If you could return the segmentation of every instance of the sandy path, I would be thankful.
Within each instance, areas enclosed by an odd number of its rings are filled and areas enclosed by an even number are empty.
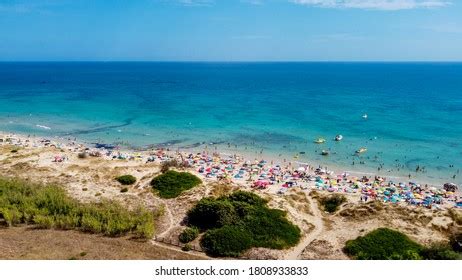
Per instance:
[[[317,202],[313,200],[310,196],[307,195],[307,198],[310,203],[313,214],[313,216],[306,215],[307,220],[309,220],[311,224],[313,224],[314,228],[311,232],[302,239],[301,242],[284,256],[284,259],[289,260],[293,260],[300,259],[302,254],[306,247],[320,235],[324,229],[324,223],[322,219],[322,214],[319,209]]]
[[[165,205],[165,214],[167,215],[169,222],[169,226],[163,232],[158,235],[158,237],[164,237],[175,227],[174,222],[173,216],[170,209],[166,203]]]
[[[167,249],[175,251],[180,253],[189,255],[202,258],[205,259],[212,259],[209,257],[204,253],[202,253],[194,251],[184,251],[180,248],[175,246],[170,246],[164,243],[159,242],[152,240],[151,239],[150,243],[157,246]]]

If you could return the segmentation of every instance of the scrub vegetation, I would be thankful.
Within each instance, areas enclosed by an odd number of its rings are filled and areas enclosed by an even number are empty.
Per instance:
[[[365,235],[352,240],[347,241],[344,250],[347,254],[356,259],[365,260],[418,260],[422,259],[437,260],[452,260],[461,259],[461,254],[454,251],[452,247],[448,244],[433,244],[428,247],[426,247],[412,240],[407,236],[400,232],[386,228],[379,228]]]
[[[179,172],[170,170],[156,177],[151,181],[151,185],[158,193],[161,198],[173,198],[178,197],[182,193],[200,184],[201,184],[201,180],[196,176],[190,173],[186,172]]]
[[[212,256],[221,256],[238,257],[245,251],[253,247],[262,247],[274,249],[285,249],[294,246],[299,242],[301,235],[300,229],[287,220],[285,211],[268,208],[267,201],[252,193],[242,191],[238,191],[228,195],[215,198],[202,198],[188,213],[188,222],[191,226],[195,226],[205,233],[201,240],[201,245],[207,253]]]
[[[113,201],[103,201],[99,203],[81,203],[76,200],[69,197],[61,187],[50,185],[40,185],[18,180],[4,179],[0,177],[0,222],[7,226],[13,226],[21,224],[32,224],[39,228],[50,228],[67,230],[72,229],[93,233],[97,233],[112,237],[130,234],[140,238],[151,238],[154,233],[154,218],[152,212],[141,207],[132,211]]]
[[[134,176],[130,175],[124,175],[117,177],[116,180],[123,185],[131,185],[135,183],[136,182],[136,178]]]
[[[320,202],[326,212],[333,213],[337,211],[339,206],[344,203],[346,202],[346,198],[342,195],[338,194],[333,194],[326,197],[320,198]]]

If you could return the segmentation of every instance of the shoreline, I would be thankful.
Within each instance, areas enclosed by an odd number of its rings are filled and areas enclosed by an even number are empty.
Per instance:
[[[351,190],[351,186],[359,187],[364,183],[380,181],[383,188],[386,182],[392,182],[392,186],[403,186],[410,187],[415,186],[442,190],[444,184],[448,182],[438,184],[427,182],[420,182],[397,176],[380,176],[373,172],[343,171],[339,168],[332,168],[311,163],[283,159],[282,164],[280,158],[261,155],[252,157],[247,153],[238,154],[231,149],[221,149],[211,143],[203,149],[196,147],[189,149],[180,149],[173,146],[169,148],[134,149],[106,146],[104,144],[99,147],[94,143],[90,143],[69,137],[43,137],[4,132],[0,131],[1,144],[4,145],[7,137],[11,137],[13,145],[38,147],[55,146],[59,148],[64,148],[74,153],[84,152],[108,159],[132,159],[150,162],[150,158],[159,157],[159,152],[169,160],[188,160],[191,165],[194,174],[204,179],[210,179],[208,175],[199,171],[216,162],[225,163],[232,167],[234,173],[223,170],[222,174],[212,174],[213,180],[222,180],[221,176],[235,184],[251,188],[258,181],[266,181],[271,188],[270,192],[274,194],[281,194],[285,183],[293,179],[297,181],[297,177],[291,177],[294,172],[309,175],[302,180],[300,187],[306,189],[315,188],[320,189],[337,188],[335,192],[348,193],[357,193],[357,190]],[[263,172],[264,168],[278,168],[281,175],[276,175],[271,178],[267,177],[262,177],[260,173],[254,175],[253,171],[248,173],[249,178],[237,177],[241,172],[244,165],[253,166],[262,162],[266,163],[261,168],[260,172]],[[201,155],[204,162],[204,155],[210,159],[208,163],[197,164],[196,160]],[[322,177],[323,184],[314,183],[314,178]],[[191,164],[193,157],[195,164]],[[239,173],[234,169],[240,169]],[[56,156],[53,161],[57,161]]]
[[[403,182],[411,182],[432,187],[441,188],[443,184],[453,182],[445,181],[441,181],[444,179],[426,180],[421,178],[414,173],[414,177],[408,177],[397,174],[390,173],[386,174],[382,172],[374,172],[365,166],[363,170],[348,170],[352,168],[338,165],[323,165],[318,163],[314,160],[300,160],[287,157],[281,153],[277,156],[275,152],[267,151],[264,153],[260,153],[256,150],[244,150],[237,148],[232,148],[223,143],[207,143],[203,142],[199,145],[195,147],[181,147],[168,143],[143,147],[130,146],[130,143],[125,143],[120,146],[116,144],[111,144],[97,143],[79,139],[75,137],[57,136],[46,136],[28,135],[6,131],[0,131],[0,139],[10,135],[18,138],[25,142],[30,140],[35,141],[50,140],[65,146],[70,144],[84,149],[107,150],[106,147],[118,147],[110,150],[116,150],[121,153],[149,153],[160,149],[165,151],[170,155],[177,153],[203,153],[216,154],[227,157],[238,157],[246,161],[264,161],[291,168],[300,167],[308,167],[313,169],[320,168],[335,174],[342,174],[347,173],[353,176],[360,178],[364,176],[370,178],[377,177],[383,177],[394,181]]]
[[[206,140],[197,138],[191,139],[172,134],[173,130],[160,136],[156,134],[138,133],[143,136],[143,140],[139,143],[138,138],[126,137],[121,134],[117,138],[112,134],[106,138],[102,135],[93,137],[76,136],[62,132],[54,133],[54,129],[39,128],[46,125],[40,124],[35,126],[41,131],[20,131],[5,129],[5,132],[24,136],[29,135],[51,139],[66,141],[70,138],[89,147],[93,147],[97,143],[120,146],[122,150],[133,151],[148,151],[159,148],[169,149],[173,151],[198,152],[204,151],[234,154],[241,155],[250,160],[257,159],[273,160],[282,164],[289,162],[296,164],[300,161],[312,166],[323,166],[338,173],[346,172],[360,176],[372,176],[376,175],[402,181],[409,181],[425,183],[434,186],[438,186],[450,182],[462,185],[459,165],[448,162],[427,168],[428,163],[415,161],[421,154],[413,155],[405,154],[401,157],[397,155],[382,158],[383,151],[393,151],[392,147],[380,150],[376,146],[364,144],[368,149],[364,154],[355,154],[354,151],[362,145],[353,145],[347,140],[331,144],[329,139],[324,145],[313,144],[309,139],[297,147],[300,143],[292,145],[289,141],[288,147],[281,142],[282,146],[268,145],[250,140],[244,143],[221,137]],[[321,153],[322,148],[331,151],[330,155],[324,157]],[[335,151],[338,143],[343,151]],[[115,134],[123,132],[120,130]],[[349,151],[345,154],[345,149]]]

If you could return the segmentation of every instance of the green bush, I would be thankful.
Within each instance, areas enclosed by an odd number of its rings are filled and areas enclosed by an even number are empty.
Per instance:
[[[116,180],[123,185],[131,185],[135,183],[137,181],[135,176],[129,175],[123,175],[118,177],[117,176]]]
[[[99,219],[95,217],[88,213],[87,213],[83,215],[81,219],[81,229],[84,231],[92,233],[98,233],[102,232],[103,228],[103,227]]]
[[[434,260],[458,260],[462,259],[462,254],[455,252],[449,243],[435,243],[427,247],[425,247],[413,241],[403,233],[385,228],[379,228],[361,237],[346,242],[344,250],[347,254],[354,258],[359,259],[386,260],[417,260],[421,259]]]
[[[182,233],[179,236],[179,238],[180,242],[184,243],[188,243],[194,240],[198,237],[199,233],[199,232],[198,228],[194,227],[190,228],[188,228],[184,229]]]
[[[128,192],[128,188],[127,187],[123,187],[125,188],[122,188],[120,192],[123,193],[124,193]]]
[[[245,250],[252,247],[263,247],[277,249],[284,249],[296,245],[299,241],[301,236],[301,232],[299,228],[288,221],[285,212],[267,207],[266,201],[253,193],[238,191],[227,196],[223,196],[218,198],[202,198],[188,213],[188,222],[190,226],[195,226],[206,232],[201,241],[201,243],[208,254],[216,256],[237,256]],[[233,243],[237,242],[231,234],[237,233],[247,238],[248,236],[249,243],[244,242],[242,248]],[[226,234],[229,240],[225,239]]]
[[[34,222],[37,228],[48,229],[52,228],[54,225],[54,219],[52,216],[38,215],[34,217]]]
[[[422,254],[422,255],[424,259],[433,260],[458,260],[462,259],[462,255],[461,254],[454,251],[452,247],[448,244],[442,243],[435,243],[430,246],[430,247],[423,249]]]
[[[267,203],[267,201],[254,193],[242,191],[236,191],[232,193],[226,198],[226,199],[230,201],[237,202],[242,202],[250,205],[254,205],[261,206]]]
[[[0,218],[3,218],[8,226],[13,226],[17,224],[21,223],[21,214],[15,207],[9,209],[5,208],[0,209]]]
[[[191,244],[186,244],[182,247],[182,251],[190,251],[192,248]]]
[[[320,201],[323,206],[324,210],[330,213],[335,213],[333,212],[337,211],[338,207],[345,202],[346,202],[346,198],[342,195],[338,194],[333,194],[331,195],[323,198],[322,197]]]
[[[190,224],[199,228],[202,230],[205,230],[231,224],[235,222],[239,219],[233,205],[230,201],[226,200],[219,200],[211,198],[204,198],[199,201],[194,208],[191,209],[188,213],[188,220]]]
[[[255,208],[252,213],[244,217],[244,226],[247,231],[252,234],[254,247],[262,247],[276,249],[283,249],[291,247],[295,245],[299,242],[301,236],[301,232],[299,228],[288,221],[286,217],[286,213],[277,209],[270,209],[266,207]]]
[[[385,228],[379,228],[365,235],[352,240],[347,241],[344,250],[347,254],[357,259],[374,260],[408,259],[422,259],[421,252],[423,250],[423,246],[413,241],[404,234],[397,231]]]
[[[228,225],[217,229],[209,230],[204,236],[201,241],[201,245],[207,253],[212,256],[237,257],[241,255],[242,252],[251,248],[253,244],[252,236],[245,230],[237,226],[228,226]]]
[[[80,216],[76,213],[72,213],[68,215],[59,215],[55,216],[55,219],[54,224],[57,229],[67,230],[77,228],[80,226]]]
[[[154,189],[158,191],[160,197],[165,198],[174,198],[178,196],[183,192],[192,188],[200,184],[201,180],[194,175],[187,172],[179,172],[170,170],[156,177],[151,181],[151,185]]]
[[[69,197],[62,188],[54,186],[46,186],[36,185],[22,181],[6,179],[0,178],[0,218],[3,218],[8,226],[12,226],[22,223],[30,223],[42,228],[75,229],[95,233],[101,233],[108,236],[117,236],[130,233],[141,238],[151,238],[154,233],[154,217],[152,213],[146,209],[140,208],[134,211],[130,211],[118,203],[111,201],[103,201],[99,203],[81,203]]]

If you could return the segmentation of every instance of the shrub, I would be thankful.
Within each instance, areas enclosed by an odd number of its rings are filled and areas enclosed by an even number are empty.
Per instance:
[[[248,232],[241,228],[236,226],[225,226],[220,228],[211,230],[207,232],[204,236],[201,241],[201,246],[205,249],[206,253],[213,256],[238,257],[241,253],[248,249],[252,247],[252,243],[253,243],[251,235]]]
[[[182,247],[182,251],[190,251],[192,248],[191,244],[186,244]]]
[[[404,234],[397,231],[385,228],[379,228],[365,235],[352,240],[347,241],[344,250],[347,254],[357,259],[385,260],[396,259],[421,259],[421,252],[423,248],[421,245],[413,241]]]
[[[54,224],[54,220],[53,217],[49,216],[42,215],[38,215],[34,217],[34,222],[37,228],[48,229],[52,228]]]
[[[156,177],[151,181],[151,184],[154,189],[158,191],[160,197],[165,198],[174,198],[178,196],[183,192],[192,188],[200,184],[202,182],[199,178],[192,174],[185,172],[168,171],[163,174]]]
[[[127,187],[123,187],[125,188],[122,188],[120,192],[123,193],[128,192],[128,188]]]
[[[435,243],[430,246],[430,247],[423,249],[422,254],[422,255],[424,259],[433,260],[458,260],[462,259],[462,255],[461,254],[454,251],[452,247],[448,244],[442,243]]]
[[[179,240],[183,243],[188,243],[194,240],[198,237],[199,233],[199,232],[198,228],[194,227],[190,228],[188,228],[184,229],[182,233],[179,236]]]
[[[261,247],[277,249],[283,249],[293,246],[298,243],[301,236],[301,232],[299,228],[288,221],[285,212],[280,210],[268,208],[265,200],[252,193],[239,191],[226,196],[222,196],[218,198],[202,198],[188,213],[188,222],[190,226],[195,226],[206,232],[201,241],[201,243],[208,254],[216,256],[236,256],[245,250],[252,247]],[[234,244],[235,240],[234,233],[244,237],[243,248]],[[228,235],[229,241],[224,235]]]
[[[149,239],[153,237],[154,235],[154,222],[152,221],[148,221],[150,222],[141,223],[137,224],[134,232],[135,236],[142,239]]]
[[[301,232],[299,228],[288,221],[286,217],[286,213],[277,209],[272,209],[266,208],[255,208],[253,213],[245,217],[245,229],[252,234],[253,240],[253,245],[256,247],[262,247],[276,249],[283,249],[291,247],[297,244],[301,236]]]
[[[335,213],[333,212],[337,211],[338,207],[345,202],[346,202],[346,198],[342,195],[338,194],[334,194],[320,199],[320,201],[323,206],[324,210],[330,213]]]
[[[13,226],[20,223],[31,223],[41,228],[74,229],[95,233],[100,233],[110,236],[116,236],[131,233],[138,237],[147,238],[151,238],[154,233],[154,216],[150,211],[140,208],[134,211],[129,211],[117,202],[109,201],[103,201],[99,203],[83,204],[69,197],[62,188],[54,186],[47,186],[35,185],[23,181],[19,181],[0,178],[0,218],[3,218],[8,226]]]
[[[13,226],[20,223],[21,221],[21,213],[14,207],[9,209],[7,208],[1,208],[0,211],[0,219],[2,216],[8,226]]]
[[[55,222],[54,224],[56,228],[66,230],[77,228],[80,226],[80,217],[76,214],[70,214],[68,215],[59,215],[55,217]]]
[[[88,213],[87,213],[83,215],[81,221],[81,229],[84,231],[92,233],[98,233],[102,232],[103,228],[101,222],[95,217]]]
[[[131,185],[135,183],[136,182],[136,178],[134,176],[130,175],[124,175],[117,177],[116,180],[123,185]]]
[[[228,200],[235,202],[241,202],[246,203],[250,205],[256,205],[260,206],[266,204],[267,202],[266,200],[255,194],[250,192],[240,191],[236,191],[228,196],[227,199]]]
[[[188,221],[191,225],[196,226],[202,230],[205,230],[231,224],[239,219],[233,205],[230,201],[224,200],[218,200],[210,198],[204,198],[199,201],[194,208],[191,209],[188,213]]]

